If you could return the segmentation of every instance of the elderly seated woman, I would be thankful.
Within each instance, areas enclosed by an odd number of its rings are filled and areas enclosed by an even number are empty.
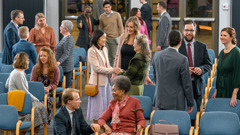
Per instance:
[[[131,83],[128,77],[122,76],[117,76],[117,77],[113,79],[112,84],[113,85],[112,90],[112,94],[114,98],[114,99],[110,101],[110,103],[108,107],[99,119],[98,122],[105,130],[105,133],[101,134],[103,135],[107,134],[107,135],[111,134],[112,135],[138,135],[143,127],[145,127],[146,121],[143,115],[142,111],[137,111],[141,109],[140,102],[138,99],[131,97],[130,96],[126,94],[131,88]],[[108,121],[111,120],[110,128],[106,123]]]

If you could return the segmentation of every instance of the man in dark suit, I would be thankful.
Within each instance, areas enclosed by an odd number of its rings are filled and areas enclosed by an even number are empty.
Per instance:
[[[88,135],[93,133],[94,132],[98,132],[100,131],[100,127],[98,124],[94,124],[88,125],[84,119],[80,105],[81,101],[79,95],[79,90],[69,88],[65,90],[64,91],[63,96],[63,100],[65,105],[60,108],[56,113],[54,119],[53,127],[54,133],[54,135]]]
[[[85,48],[86,52],[87,52],[89,47],[91,36],[94,30],[94,25],[98,25],[99,24],[99,20],[95,20],[91,14],[92,14],[92,10],[90,6],[86,6],[84,12],[84,13],[79,16],[78,15],[77,22],[77,26],[79,30],[79,35],[77,40],[76,45],[80,47]]]
[[[204,90],[204,82],[202,78],[202,75],[206,73],[211,69],[211,65],[212,65],[209,57],[206,44],[205,44],[194,39],[195,38],[196,30],[196,26],[195,22],[191,20],[188,20],[184,22],[183,27],[183,31],[184,39],[183,39],[181,47],[179,48],[179,52],[187,57],[188,57],[189,64],[189,68],[191,75],[192,84],[193,88],[194,98],[196,101],[198,109],[199,111],[201,103]]]
[[[4,45],[3,52],[2,63],[7,64],[9,65],[13,63],[12,54],[12,46],[20,40],[18,34],[18,25],[21,25],[25,21],[23,11],[19,10],[15,10],[11,11],[11,22],[5,27],[4,32]]]
[[[172,21],[170,16],[166,10],[167,6],[167,3],[164,1],[159,1],[157,6],[157,10],[160,15],[161,13],[161,16],[158,23],[157,28],[156,38],[157,50],[160,51],[165,49],[169,46],[168,45],[167,41],[168,35],[172,29]]]
[[[170,16],[166,10],[167,6],[167,3],[164,1],[159,1],[157,6],[157,10],[160,15],[161,13],[161,15],[158,25],[157,24],[156,40],[157,49],[158,51],[166,49],[168,46],[167,39],[169,34],[171,30],[172,25],[172,21]]]
[[[145,22],[147,26],[148,34],[149,36],[150,34],[151,29],[152,31],[152,10],[150,6],[148,5],[147,0],[140,0],[140,3],[143,4],[140,10],[141,10],[141,16],[142,18]]]
[[[180,32],[175,30],[171,32],[170,33],[168,39],[168,40],[170,47],[162,51],[156,52],[153,57],[152,62],[154,76],[154,80],[156,80],[156,88],[154,98],[154,102],[155,106],[159,108],[161,110],[185,110],[185,97],[187,101],[187,109],[189,114],[192,111],[194,103],[193,100],[193,93],[192,86],[189,69],[187,57],[186,57],[178,52],[178,50],[181,45],[182,37]]]

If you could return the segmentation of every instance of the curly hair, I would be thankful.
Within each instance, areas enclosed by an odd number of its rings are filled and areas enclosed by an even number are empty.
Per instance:
[[[129,17],[129,18],[126,23],[126,25],[130,22],[132,22],[134,24],[135,34],[136,35],[140,34],[140,24],[138,18],[136,16],[133,16]],[[125,40],[125,42],[126,44],[129,40],[130,36],[129,33]]]
[[[52,82],[54,77],[54,73],[56,64],[56,61],[55,56],[53,52],[50,48],[46,47],[42,47],[39,52],[37,60],[36,68],[37,76],[40,77],[41,77],[41,76],[43,72],[43,64],[40,59],[40,55],[42,51],[45,52],[47,52],[48,56],[48,63],[47,61],[48,67],[48,74],[50,82]]]
[[[147,36],[143,34],[138,34],[140,35],[136,35],[135,38],[135,43],[139,46],[141,47],[140,53],[144,55],[145,59],[147,62],[151,61],[151,51],[149,47],[149,42]]]

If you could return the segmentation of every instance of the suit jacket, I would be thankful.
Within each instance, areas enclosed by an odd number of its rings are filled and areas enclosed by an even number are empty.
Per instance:
[[[148,31],[151,31],[152,29],[152,10],[150,6],[146,3],[144,4],[143,4],[140,10],[141,10],[141,16],[142,18],[146,23]]]
[[[62,106],[56,113],[54,119],[53,127],[54,133],[54,135],[71,135],[71,129],[72,131],[70,116],[66,108],[66,106]],[[81,108],[78,109],[74,111],[76,111],[76,115],[75,120],[76,130],[75,134],[78,135],[88,135],[93,133],[93,130],[91,128],[84,119]]]
[[[194,80],[196,88],[196,91],[198,95],[202,95],[204,91],[204,82],[202,76],[204,74],[211,70],[211,65],[212,65],[209,57],[206,44],[203,43],[195,40],[194,45],[194,67],[199,67],[202,71],[202,75],[199,76],[194,74]],[[188,57],[188,55],[186,47],[184,40],[182,40],[182,43],[180,49],[179,47],[179,52],[187,57]]]
[[[159,44],[162,48],[162,46],[167,47],[168,47],[167,39],[169,34],[171,30],[172,25],[172,21],[170,16],[168,12],[165,12],[161,17],[161,18],[157,26],[156,39],[156,45],[159,46]]]
[[[76,45],[80,47],[85,48],[86,52],[88,50],[90,43],[89,30],[89,26],[87,20],[87,19],[83,13],[82,15],[78,16],[77,21],[77,26],[79,30],[79,35],[77,40]],[[94,25],[98,25],[99,24],[99,20],[94,19],[92,15],[90,16],[92,31],[94,31]],[[80,28],[79,24],[82,19],[82,28]]]
[[[13,22],[11,22],[5,27],[4,32],[4,45],[3,52],[2,63],[6,64],[10,64],[9,65],[13,63],[12,54],[12,49],[13,45],[19,41],[20,39],[18,35],[18,30],[15,26]]]
[[[159,52],[156,52],[154,56],[152,61],[154,77],[156,81],[156,88],[154,98],[154,102],[155,106],[161,109],[172,110],[185,110],[185,97],[187,100],[187,105],[189,106],[193,106],[193,93],[191,79],[189,70],[188,61],[186,57],[176,51],[176,50],[172,48],[168,48],[164,50]]]
[[[29,68],[26,70],[25,71],[26,75],[27,74],[31,73],[32,69],[32,67],[36,64],[37,56],[36,48],[35,48],[34,44],[29,42],[25,40],[21,40],[13,46],[12,51],[12,59],[14,59],[15,55],[20,52],[24,52],[28,54],[29,58]]]
[[[88,56],[91,67],[91,73],[89,81],[90,85],[91,84],[97,85],[97,72],[98,74],[99,86],[105,86],[106,78],[106,77],[108,74],[112,74],[114,71],[112,67],[110,66],[108,56],[108,51],[106,47],[103,47],[103,48],[102,52],[103,50],[104,56],[93,44],[92,47],[89,48],[88,52]],[[106,62],[107,64],[104,63]]]

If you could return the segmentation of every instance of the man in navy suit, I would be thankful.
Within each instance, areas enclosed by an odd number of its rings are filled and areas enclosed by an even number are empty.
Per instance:
[[[4,45],[3,52],[2,63],[6,64],[10,64],[9,65],[13,63],[12,54],[12,46],[19,41],[18,30],[18,25],[22,25],[25,20],[24,17],[23,11],[19,10],[15,10],[11,11],[11,22],[5,27],[4,32]]]
[[[147,26],[148,34],[149,36],[150,34],[151,29],[152,31],[152,10],[150,6],[148,5],[147,0],[140,0],[140,3],[143,4],[140,10],[141,10],[141,16],[142,18],[145,22]]]
[[[54,119],[53,127],[54,133],[54,135],[88,135],[93,133],[94,132],[99,132],[100,130],[100,125],[96,124],[94,124],[88,125],[84,119],[80,105],[81,101],[79,95],[79,90],[69,88],[65,90],[64,89],[63,97],[63,101],[65,105],[60,108],[56,113]]]
[[[202,75],[206,73],[211,69],[211,65],[212,65],[209,57],[206,44],[205,44],[194,39],[196,34],[196,25],[194,21],[190,20],[186,20],[183,25],[183,32],[184,38],[182,41],[181,47],[179,48],[179,52],[187,57],[188,57],[189,67],[192,82],[194,98],[196,101],[198,110],[200,110],[200,107],[204,90],[204,82],[202,78]]]

